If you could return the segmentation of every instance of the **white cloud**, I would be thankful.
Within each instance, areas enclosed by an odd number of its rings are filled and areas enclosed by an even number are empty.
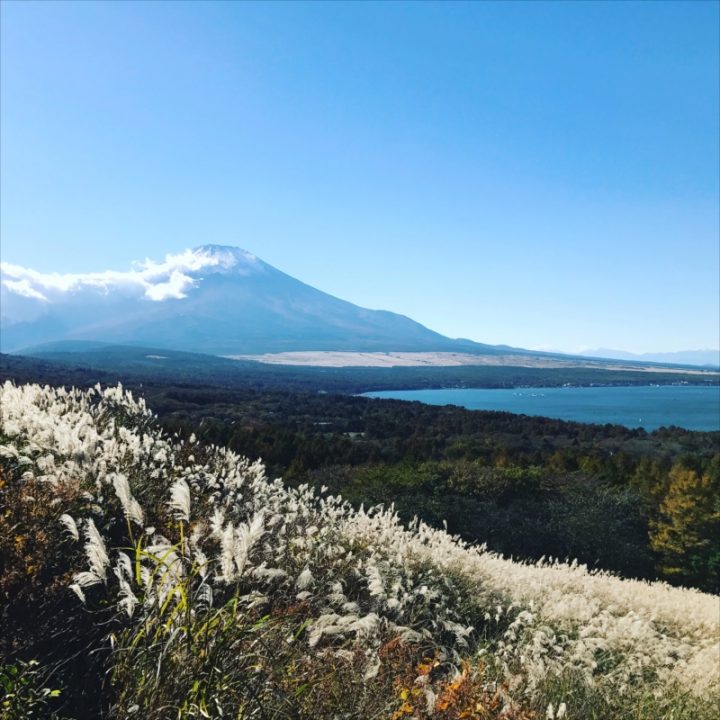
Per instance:
[[[153,301],[184,298],[197,281],[188,274],[211,266],[232,267],[238,260],[233,252],[212,251],[203,249],[185,251],[176,255],[167,255],[163,262],[155,262],[148,259],[126,272],[114,271],[75,274],[41,273],[31,269],[5,262],[0,263],[0,281],[7,290],[19,295],[37,300],[50,301],[68,293],[72,293],[87,289],[94,289],[102,293],[108,293],[113,290],[121,290],[130,294],[139,294]],[[255,259],[247,253],[248,263]]]
[[[47,301],[47,298],[41,293],[32,287],[30,281],[26,278],[15,280],[2,279],[3,285],[13,292],[24,297],[35,299],[43,301]]]
[[[170,298],[182,298],[186,296],[186,292],[194,285],[193,279],[177,270],[173,270],[167,282],[162,282],[149,286],[145,292],[146,297],[155,301],[161,301]]]

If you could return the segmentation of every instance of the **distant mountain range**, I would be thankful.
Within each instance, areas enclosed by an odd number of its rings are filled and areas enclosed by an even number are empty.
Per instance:
[[[623,351],[602,348],[600,349],[583,351],[582,355],[586,357],[597,358],[626,360],[638,362],[648,362],[666,364],[690,365],[716,368],[720,366],[720,350],[703,350],[637,354]]]
[[[213,354],[250,354],[305,350],[385,351],[461,351],[488,354],[508,351],[504,348],[448,338],[402,315],[386,311],[361,308],[302,283],[240,248],[205,245],[158,262],[147,262],[127,272],[112,271],[72,275],[45,274],[7,263],[2,263],[1,288],[0,351],[11,352],[44,343],[62,341],[90,341],[156,347]]]

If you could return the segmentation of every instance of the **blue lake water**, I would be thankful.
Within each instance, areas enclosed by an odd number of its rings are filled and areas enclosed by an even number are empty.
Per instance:
[[[641,427],[649,431],[665,426],[673,425],[691,430],[710,431],[720,430],[720,386],[683,386],[583,387],[495,389],[442,389],[381,391],[366,393],[365,397],[372,397],[419,401],[430,404],[441,405],[452,404],[475,410],[493,410],[556,418],[572,421],[603,424],[608,423],[619,424],[632,428]]]

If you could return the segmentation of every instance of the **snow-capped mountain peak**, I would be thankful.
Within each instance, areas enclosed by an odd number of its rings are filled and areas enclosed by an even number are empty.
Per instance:
[[[457,349],[458,343],[430,330],[408,318],[389,312],[364,309],[304,284],[261,260],[250,252],[237,247],[207,244],[166,256],[163,261],[143,260],[127,270],[86,273],[45,273],[9,263],[1,264],[2,322],[2,351],[18,350],[39,343],[62,340],[85,340],[131,344],[223,354],[296,350],[379,350],[384,351]]]
[[[267,265],[253,254],[239,247],[211,244],[205,244],[194,248],[189,252],[203,264],[202,268],[207,271],[218,272],[230,272],[243,275],[255,272],[261,272]]]

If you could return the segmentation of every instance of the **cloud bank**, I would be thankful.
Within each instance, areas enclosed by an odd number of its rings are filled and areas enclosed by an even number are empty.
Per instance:
[[[167,254],[163,262],[157,262],[147,259],[130,270],[72,274],[44,273],[10,263],[0,262],[0,282],[9,291],[26,298],[47,302],[55,300],[65,295],[92,288],[104,294],[119,290],[127,294],[137,294],[156,302],[186,297],[188,291],[197,284],[197,280],[188,274],[210,267],[230,268],[236,265],[240,252],[249,263],[256,261],[253,255],[232,249],[197,248],[174,255]]]

